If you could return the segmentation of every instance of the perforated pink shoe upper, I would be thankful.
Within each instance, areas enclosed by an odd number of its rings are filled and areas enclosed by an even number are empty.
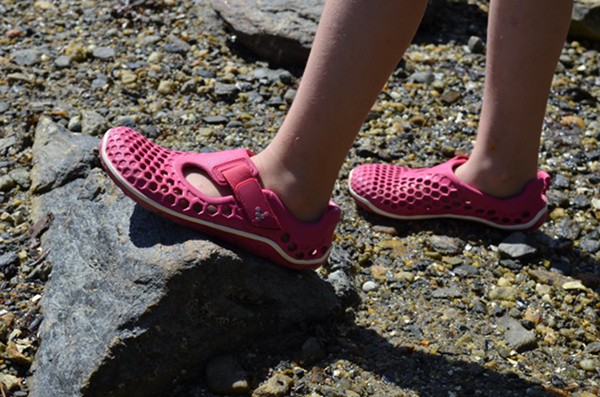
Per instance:
[[[298,268],[313,267],[325,261],[330,251],[334,229],[340,218],[340,208],[333,203],[317,223],[303,223],[290,214],[274,192],[261,188],[257,181],[258,171],[250,159],[253,153],[244,149],[239,149],[213,153],[188,153],[174,151],[160,147],[129,128],[117,127],[108,131],[101,142],[100,155],[106,170],[121,189],[137,202],[152,210],[183,224],[230,241],[260,255],[268,257],[284,265]],[[218,184],[231,190],[233,194],[225,197],[210,197],[198,191],[184,178],[184,170],[190,167],[200,168]]]
[[[505,199],[499,199],[484,193],[461,182],[454,174],[454,169],[466,161],[467,157],[457,157],[447,162],[431,168],[413,169],[381,164],[371,164],[359,166],[353,170],[349,181],[350,191],[359,204],[368,210],[390,217],[400,219],[421,219],[441,217],[457,218],[477,221],[504,229],[528,229],[537,227],[545,220],[546,204],[545,191],[549,185],[549,176],[544,172],[539,172],[536,179],[531,181],[520,195]]]

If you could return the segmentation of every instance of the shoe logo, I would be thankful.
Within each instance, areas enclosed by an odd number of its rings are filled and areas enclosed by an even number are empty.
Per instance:
[[[261,213],[261,208],[257,206],[255,209],[255,219],[258,223],[259,222],[263,220],[269,215],[268,211],[262,212]]]

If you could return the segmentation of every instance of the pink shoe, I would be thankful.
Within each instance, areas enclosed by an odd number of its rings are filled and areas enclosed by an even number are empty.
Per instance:
[[[340,208],[331,201],[326,212],[317,223],[301,222],[291,215],[273,191],[262,188],[258,181],[258,170],[250,159],[254,154],[248,150],[242,149],[213,153],[188,153],[169,150],[156,145],[138,133],[126,127],[116,127],[106,133],[100,144],[100,157],[106,171],[124,193],[144,207],[176,222],[222,239],[288,267],[298,269],[316,268],[325,262],[330,252],[334,230],[340,218]],[[197,168],[202,170],[221,186],[230,188],[233,195],[222,197],[210,197],[195,189],[184,177],[185,168]]]
[[[528,183],[523,192],[517,196],[504,199],[495,198],[464,183],[455,176],[454,169],[467,161],[467,157],[459,156],[432,168],[413,169],[381,164],[370,164],[357,167],[350,173],[349,184],[350,192],[360,206],[367,210],[390,218],[407,220],[414,219],[449,218],[461,219],[474,221],[505,230],[532,230],[538,228],[546,220],[547,210],[545,192],[549,186],[549,175],[544,172],[538,172],[537,178]]]

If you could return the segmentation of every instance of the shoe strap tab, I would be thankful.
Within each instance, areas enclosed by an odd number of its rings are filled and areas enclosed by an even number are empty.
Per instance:
[[[257,179],[249,168],[245,164],[241,164],[221,171],[223,175],[231,187],[238,202],[242,208],[245,214],[252,224],[257,227],[271,229],[280,229],[281,227],[275,214],[268,202]]]

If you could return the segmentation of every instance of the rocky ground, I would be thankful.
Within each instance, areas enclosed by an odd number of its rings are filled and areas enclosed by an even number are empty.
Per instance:
[[[319,273],[336,287],[346,303],[345,315],[308,331],[304,341],[283,341],[278,350],[249,349],[209,365],[207,377],[200,375],[195,383],[174,385],[173,396],[213,396],[216,375],[232,375],[259,396],[474,395],[559,395],[592,396],[600,394],[600,243],[599,140],[598,99],[600,95],[599,44],[568,40],[555,76],[543,132],[540,165],[553,176],[549,197],[550,219],[538,232],[512,235],[476,225],[453,221],[393,222],[357,210],[346,189],[346,177],[354,165],[377,160],[417,167],[431,165],[470,150],[475,135],[484,73],[486,3],[457,1],[442,7],[432,27],[422,29],[374,106],[342,170],[334,197],[344,210],[331,260]],[[0,333],[2,395],[27,396],[29,369],[39,344],[36,332],[42,318],[38,306],[49,272],[39,238],[47,223],[30,224],[30,195],[45,188],[31,185],[33,132],[43,114],[72,131],[98,137],[109,125],[132,125],[164,146],[181,150],[208,151],[242,146],[260,152],[278,128],[298,86],[300,71],[269,65],[242,48],[205,1],[52,1],[4,0],[0,5]]]

